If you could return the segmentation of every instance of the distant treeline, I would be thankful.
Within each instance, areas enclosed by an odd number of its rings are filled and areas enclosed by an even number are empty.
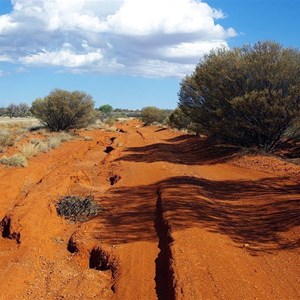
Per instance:
[[[24,103],[19,103],[21,104],[11,104],[6,107],[0,107],[0,117],[2,117],[6,116],[11,118],[14,117],[26,117],[31,116],[31,108],[28,104]]]

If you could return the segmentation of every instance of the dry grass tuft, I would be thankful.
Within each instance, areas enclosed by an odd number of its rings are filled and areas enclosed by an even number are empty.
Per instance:
[[[16,137],[15,135],[7,131],[2,130],[1,132],[0,130],[0,152],[1,152],[7,147],[13,146],[15,141]]]
[[[40,151],[39,145],[37,144],[30,143],[26,143],[20,147],[20,151],[22,155],[26,158],[30,158],[36,156]]]
[[[27,167],[28,163],[27,164],[27,160],[23,155],[19,154],[16,154],[10,157],[3,156],[0,160],[0,163],[5,165],[10,166],[19,167],[17,166],[23,167]]]

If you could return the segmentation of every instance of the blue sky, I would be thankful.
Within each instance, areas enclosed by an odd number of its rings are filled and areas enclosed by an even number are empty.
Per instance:
[[[115,107],[130,108],[134,109],[152,105],[164,108],[176,108],[180,81],[186,74],[190,74],[203,54],[216,47],[237,47],[247,43],[254,43],[259,40],[275,40],[286,46],[300,48],[299,30],[300,26],[300,0],[209,0],[200,2],[195,0],[64,0],[14,0],[13,4],[8,0],[0,0],[0,106],[23,102],[31,103],[34,99],[45,96],[54,88],[85,91],[94,97],[97,106],[108,103]]]

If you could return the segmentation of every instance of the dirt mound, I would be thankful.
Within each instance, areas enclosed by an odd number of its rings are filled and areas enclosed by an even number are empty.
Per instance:
[[[266,172],[272,174],[287,176],[300,176],[300,169],[299,165],[294,164],[276,157],[259,155],[247,155],[235,158],[230,162],[234,165],[246,168],[250,168],[256,170]]]

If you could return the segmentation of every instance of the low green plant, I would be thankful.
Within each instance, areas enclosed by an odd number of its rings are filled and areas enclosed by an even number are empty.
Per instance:
[[[102,212],[103,210],[94,200],[92,196],[83,197],[79,196],[64,196],[60,198],[57,202],[56,207],[58,215],[75,222],[79,221],[83,222],[88,220]]]

